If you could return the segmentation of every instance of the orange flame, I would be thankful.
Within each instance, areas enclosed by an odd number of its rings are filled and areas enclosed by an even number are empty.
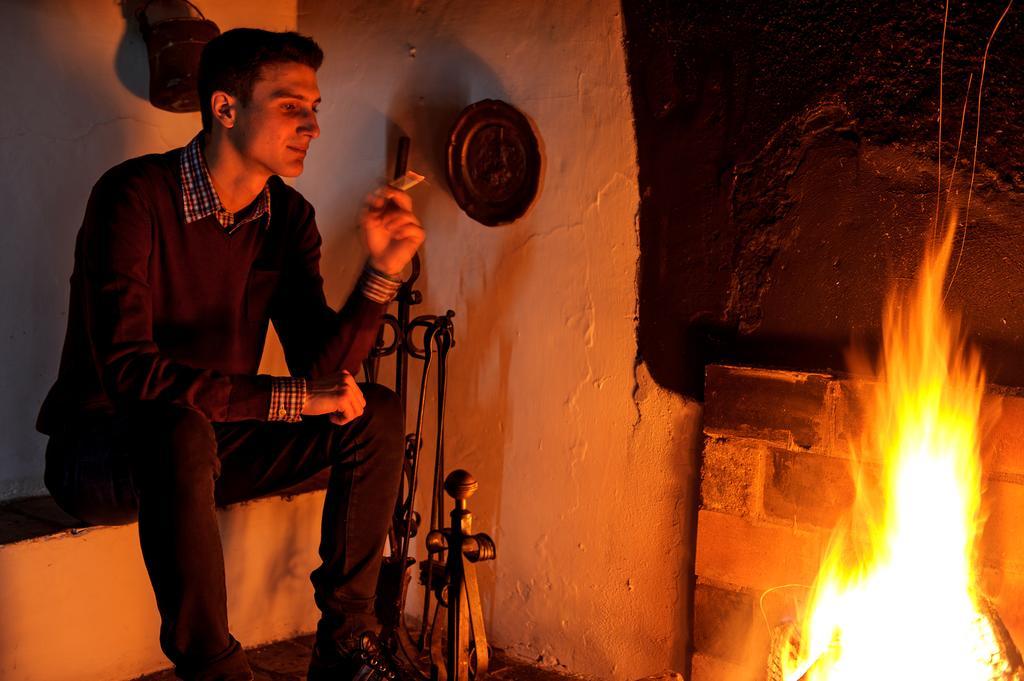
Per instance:
[[[857,499],[849,517],[834,534],[811,595],[797,645],[784,651],[782,662],[785,681],[877,681],[917,679],[968,681],[999,679],[1010,670],[977,591],[975,549],[980,530],[981,475],[979,449],[979,418],[985,378],[977,352],[967,347],[958,321],[943,312],[943,284],[949,263],[956,217],[938,248],[929,248],[914,287],[888,296],[883,323],[883,353],[876,367],[868,367],[876,379],[866,405],[865,430],[853,455],[858,486]]]

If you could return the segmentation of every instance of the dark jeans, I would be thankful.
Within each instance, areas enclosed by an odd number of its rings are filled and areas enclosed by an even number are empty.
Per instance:
[[[196,410],[157,402],[138,402],[119,410],[117,415],[69,425],[64,432],[52,434],[47,448],[45,482],[58,504],[70,513],[92,524],[126,523],[138,518],[141,548],[161,616],[160,644],[181,678],[206,681],[251,678],[244,652],[228,630],[223,555],[215,507],[264,495],[297,484],[325,468],[332,468],[323,513],[319,553],[323,563],[311,574],[317,604],[322,614],[317,633],[320,639],[340,640],[375,626],[374,597],[384,543],[398,489],[404,449],[404,423],[396,394],[380,386],[365,383],[361,387],[368,404],[363,415],[345,426],[334,426],[324,417],[308,418],[297,424],[265,422],[212,423]]]

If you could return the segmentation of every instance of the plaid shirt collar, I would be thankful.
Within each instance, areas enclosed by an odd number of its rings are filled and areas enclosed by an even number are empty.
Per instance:
[[[243,225],[266,216],[265,226],[269,226],[270,216],[270,190],[268,182],[257,199],[253,210],[243,219],[236,222],[236,214],[226,210],[220,200],[213,185],[206,163],[202,148],[203,133],[199,132],[182,151],[180,159],[180,168],[185,224],[192,223],[213,214],[227,233],[231,234]]]

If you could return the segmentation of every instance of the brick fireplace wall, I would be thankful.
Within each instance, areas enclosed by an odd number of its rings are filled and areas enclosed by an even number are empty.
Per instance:
[[[761,681],[764,677],[771,627],[792,614],[805,589],[799,586],[812,584],[832,527],[854,499],[854,486],[849,467],[850,441],[860,430],[859,394],[867,387],[865,381],[819,374],[710,365],[706,372],[705,441],[700,477],[694,595],[692,681]],[[982,505],[988,514],[981,547],[982,585],[1018,645],[1024,641],[1024,544],[1017,524],[1024,508],[1024,397],[993,386],[983,402],[983,415],[992,415],[982,441],[986,487]]]

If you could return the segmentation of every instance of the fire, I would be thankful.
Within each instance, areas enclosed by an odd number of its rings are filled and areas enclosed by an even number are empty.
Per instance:
[[[977,585],[975,550],[981,526],[981,474],[979,448],[979,421],[985,376],[977,352],[967,347],[958,320],[943,312],[943,288],[954,232],[951,227],[937,247],[928,250],[913,288],[889,295],[883,320],[883,351],[876,366],[867,365],[876,380],[866,405],[866,427],[854,454],[858,494],[850,515],[834,534],[806,608],[798,639],[782,652],[782,669],[784,681],[877,681],[918,679],[968,681],[1010,678],[1010,670]]]

